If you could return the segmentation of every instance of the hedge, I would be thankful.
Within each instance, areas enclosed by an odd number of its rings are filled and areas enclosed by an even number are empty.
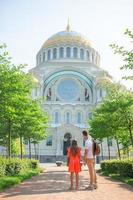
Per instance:
[[[39,162],[36,160],[22,159],[22,160],[18,158],[12,158],[8,159],[1,157],[0,158],[0,176],[10,176],[18,174],[21,172],[23,172],[29,169],[37,169],[39,165]]]
[[[128,159],[127,157],[127,159],[117,160],[119,159],[106,160],[102,161],[101,164],[101,169],[104,173],[105,172],[112,174],[118,174],[122,176],[132,177],[133,179],[133,158]]]

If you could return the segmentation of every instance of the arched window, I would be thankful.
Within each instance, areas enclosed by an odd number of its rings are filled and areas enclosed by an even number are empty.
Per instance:
[[[47,57],[48,60],[52,59],[51,58],[51,50],[48,50]]]
[[[102,97],[102,88],[100,88],[100,97]]]
[[[96,57],[96,63],[98,66],[98,54]]]
[[[52,136],[48,136],[46,142],[46,146],[52,146]]]
[[[39,60],[39,64],[41,64],[41,55],[40,53]]]
[[[45,60],[45,52],[43,52],[43,63]]]
[[[57,49],[55,47],[53,50],[53,59],[56,59],[57,57]]]
[[[38,88],[36,86],[34,89],[34,96],[37,96]]]
[[[108,146],[113,146],[113,142],[111,138],[110,138],[107,140]]]
[[[94,54],[92,52],[92,60],[94,63]]]
[[[77,117],[77,123],[80,124],[81,124],[81,114],[82,113],[78,112]]]
[[[85,88],[85,101],[90,101],[90,97],[89,92],[87,88]]]
[[[64,57],[64,48],[62,47],[60,47],[59,52],[59,57],[62,58]]]
[[[73,52],[73,57],[76,58],[78,57],[78,51],[77,47],[74,47]]]
[[[39,56],[37,56],[37,65],[39,65]]]
[[[95,57],[95,62],[97,65],[97,54]]]
[[[90,58],[90,54],[88,50],[87,50],[86,54],[87,58],[88,61]]]
[[[80,58],[83,59],[84,59],[84,50],[82,49],[80,49]]]
[[[72,48],[68,47],[66,49],[66,57],[70,58],[71,54],[71,49]]]
[[[83,138],[83,147],[85,147],[85,140]]]
[[[88,114],[88,118],[91,119],[92,119],[92,112],[89,112]]]
[[[67,112],[66,115],[66,123],[69,124],[70,124],[71,118],[70,120],[71,117],[69,112]]]
[[[55,124],[58,124],[59,122],[59,113],[57,112],[55,112]]]

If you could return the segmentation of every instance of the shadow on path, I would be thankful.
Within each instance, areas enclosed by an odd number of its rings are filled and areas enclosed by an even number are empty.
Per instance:
[[[26,181],[25,181],[19,185],[13,187],[9,189],[6,189],[2,194],[2,198],[5,198],[12,197],[13,200],[16,196],[26,195],[29,196],[29,195],[33,196],[39,194],[50,194],[55,193],[55,194],[59,193],[68,192],[75,192],[73,191],[69,191],[68,189],[70,185],[69,177],[69,173],[65,170],[62,169],[68,169],[66,168],[54,168],[47,171],[41,174]],[[100,191],[104,196],[104,192],[109,193],[118,190],[119,194],[120,192],[120,188],[122,188],[122,190],[127,190],[131,192],[133,192],[133,187],[129,186],[126,184],[119,182],[121,181],[112,180],[110,177],[98,176],[99,187],[98,192],[100,195]],[[88,177],[89,175],[87,171],[83,171],[80,175],[80,180],[81,192],[88,192],[83,189],[83,186],[88,185]]]

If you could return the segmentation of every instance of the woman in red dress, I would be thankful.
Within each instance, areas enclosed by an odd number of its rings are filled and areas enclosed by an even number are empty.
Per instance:
[[[72,140],[72,144],[70,148],[68,148],[67,159],[68,157],[68,167],[70,174],[70,178],[71,184],[70,189],[72,190],[73,188],[73,186],[74,172],[76,176],[76,189],[78,189],[79,183],[79,173],[81,170],[80,157],[81,159],[81,149],[78,147],[77,142],[76,140]]]

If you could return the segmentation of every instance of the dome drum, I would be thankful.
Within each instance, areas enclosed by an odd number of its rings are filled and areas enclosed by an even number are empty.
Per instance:
[[[79,60],[95,64],[97,66],[99,66],[100,60],[100,58],[99,53],[92,48],[91,45],[90,41],[84,36],[74,31],[70,31],[70,26],[68,25],[65,31],[62,31],[55,34],[47,40],[46,41],[42,46],[42,47],[38,53],[36,58],[37,62],[37,65],[40,65],[44,63],[45,62],[49,62],[57,60],[68,59]]]

